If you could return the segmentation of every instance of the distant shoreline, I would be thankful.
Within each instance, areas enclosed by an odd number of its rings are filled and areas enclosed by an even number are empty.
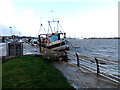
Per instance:
[[[85,39],[120,39],[120,37],[111,37],[107,38],[106,36],[106,38],[100,37],[102,38],[98,37],[99,38],[95,37],[90,37],[92,38],[82,38]],[[67,38],[70,39],[80,39],[78,38]]]
[[[114,37],[104,38],[100,37],[102,38],[93,37],[91,38],[82,38],[85,39],[120,39],[120,37]]]

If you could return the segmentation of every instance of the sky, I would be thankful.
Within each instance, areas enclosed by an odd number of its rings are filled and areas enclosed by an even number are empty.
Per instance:
[[[16,35],[37,36],[40,28],[41,21],[47,31],[48,26],[47,25],[47,21],[50,20],[59,20],[62,27],[67,34],[68,37],[82,38],[87,37],[114,37],[118,36],[118,4],[119,0],[0,0],[0,35],[11,35],[11,29],[8,27],[12,27],[12,34]],[[55,12],[51,13],[51,11],[52,10]]]

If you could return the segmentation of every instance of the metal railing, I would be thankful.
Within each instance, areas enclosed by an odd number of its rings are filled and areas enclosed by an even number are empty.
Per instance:
[[[96,73],[98,75],[100,75],[111,80],[120,84],[120,73],[117,72],[119,72],[118,68],[118,64],[119,63],[108,60],[106,60],[99,58],[93,57],[89,57],[81,55],[79,51],[76,49],[74,50],[78,53],[72,52],[70,51],[68,55],[69,61],[73,64],[75,64],[79,67],[86,69],[91,72]],[[74,48],[72,45],[71,46]]]

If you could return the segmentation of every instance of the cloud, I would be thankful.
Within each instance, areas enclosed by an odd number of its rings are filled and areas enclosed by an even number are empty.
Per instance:
[[[9,27],[10,26],[0,24],[0,36],[11,36],[11,32],[13,36],[13,33],[15,35],[19,35],[19,30],[18,32],[15,26],[12,26],[11,30]]]
[[[83,33],[86,37],[90,36],[96,36],[94,35],[101,36],[110,36],[112,32],[114,34],[112,35],[117,35],[118,29],[117,30],[118,24],[117,22],[118,18],[117,7],[110,6],[110,7],[103,9],[102,7],[102,9],[98,11],[90,12],[88,14],[84,14],[84,16],[79,13],[79,11],[73,14],[74,13],[71,13],[70,17],[65,14],[63,14],[63,18],[60,19],[60,22],[63,27],[63,28],[66,32],[72,36],[81,37]],[[38,14],[43,14],[42,12],[40,13],[34,11],[33,7],[28,7],[26,6],[20,13],[17,9],[15,5],[16,3],[23,2],[28,2],[28,0],[4,0],[0,1],[0,13],[1,11],[0,20],[0,24],[2,25],[6,25],[6,27],[12,26],[17,28],[13,28],[19,31],[20,31],[22,35],[28,35],[37,36],[39,29],[40,23],[40,19]],[[31,1],[35,2],[38,2],[38,0],[30,0],[31,3]],[[108,0],[103,1],[103,0],[100,2],[108,2]],[[97,0],[89,0],[92,1],[97,2]],[[116,3],[118,1],[116,0],[114,2]],[[45,18],[44,20],[47,21],[47,19]],[[87,2],[88,2],[88,0],[84,0]],[[45,15],[48,16],[49,18],[49,15]],[[81,0],[82,3],[83,0]],[[114,1],[110,0],[112,2]],[[47,27],[47,26],[48,25],[44,26]],[[46,1],[48,0],[44,0]],[[78,0],[74,0],[76,1]],[[40,8],[39,6],[38,8]],[[45,23],[47,23],[46,21]],[[72,16],[73,15],[73,18]],[[2,32],[3,34],[3,31]]]
[[[2,25],[4,25],[7,27],[11,26],[13,27],[17,27],[13,29],[15,30],[13,31],[17,31],[17,30],[21,32],[22,35],[30,35],[28,36],[32,35],[36,35],[39,29],[38,21],[35,17],[33,10],[30,8],[25,8],[21,14],[22,15],[19,15],[14,4],[14,2],[12,2],[9,0],[4,0],[0,2],[0,13],[1,11],[0,18],[0,25],[1,25],[0,27],[3,29],[3,28],[7,29],[4,27],[2,27]],[[0,31],[3,35],[6,34],[2,32],[4,31]]]
[[[17,29],[14,24],[16,22],[17,16],[15,12],[15,10],[13,4],[14,3],[12,3],[8,0],[4,0],[0,1],[0,35],[11,35],[11,31],[10,31],[9,27],[12,26],[14,30],[13,33],[15,34],[16,33],[17,34],[18,33]]]
[[[120,0],[11,0],[11,1],[16,2],[115,2],[116,1],[116,2]]]
[[[109,8],[102,10],[104,9],[94,12],[92,12],[83,16],[79,15],[76,17],[67,19],[64,24],[66,25],[65,29],[67,30],[67,33],[72,34],[72,36],[81,37],[83,33],[85,37],[97,36],[98,37],[104,37],[117,36],[118,34],[118,8],[116,7],[113,8]]]
[[[16,23],[14,21],[17,17],[16,12],[15,14],[15,9],[13,5],[13,3],[8,0],[4,0],[0,2],[0,23],[7,24],[8,25]],[[13,21],[13,19],[14,19],[14,20]]]
[[[11,35],[11,32],[7,26],[1,25],[0,26],[0,36],[5,35]]]
[[[24,10],[21,16],[20,15],[16,25],[23,33],[24,31],[24,35],[37,35],[38,34],[39,26],[39,19],[38,21],[34,14],[33,10],[29,8],[28,8],[24,9]]]

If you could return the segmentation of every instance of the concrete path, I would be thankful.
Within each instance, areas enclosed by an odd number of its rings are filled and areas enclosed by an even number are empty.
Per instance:
[[[76,89],[81,88],[118,88],[118,84],[116,84],[105,78],[101,76],[97,76],[96,74],[83,69],[74,65],[66,63],[67,62],[54,62],[53,65],[62,72],[65,77],[67,78],[71,85],[75,87]]]
[[[40,54],[39,49],[38,47],[32,46],[27,43],[23,43],[23,55],[36,54]]]

